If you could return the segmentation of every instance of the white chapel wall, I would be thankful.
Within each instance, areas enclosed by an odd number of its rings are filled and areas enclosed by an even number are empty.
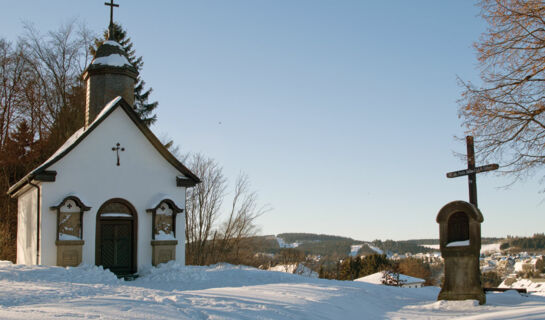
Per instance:
[[[162,157],[119,106],[93,131],[68,154],[49,169],[57,171],[56,181],[52,183],[44,183],[43,194],[44,214],[50,217],[43,225],[44,253],[49,254],[42,259],[44,264],[52,265],[56,264],[56,212],[48,208],[52,205],[56,205],[69,194],[76,195],[91,209],[83,214],[83,242],[82,263],[95,264],[96,213],[102,204],[111,198],[122,198],[128,201],[136,208],[138,216],[138,244],[137,265],[139,271],[151,266],[152,249],[151,245],[152,225],[152,216],[145,211],[151,206],[150,201],[159,194],[172,195],[178,207],[185,208],[185,188],[176,187],[176,176],[181,174]],[[176,238],[178,242],[175,259],[180,263],[185,264],[185,211],[176,217]],[[116,153],[111,149],[119,142],[126,151],[120,151],[120,166],[116,166]]]
[[[37,200],[37,192],[35,188],[30,188],[18,197],[18,215],[17,219],[18,223],[17,228],[17,264],[23,264],[32,265],[36,264],[37,250],[37,208],[36,204]]]

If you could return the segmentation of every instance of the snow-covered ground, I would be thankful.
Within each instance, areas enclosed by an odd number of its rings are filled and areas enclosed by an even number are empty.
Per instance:
[[[481,245],[481,253],[490,253],[499,252],[501,251],[500,248],[501,243],[495,243],[493,244],[485,244]],[[440,249],[440,245],[439,244],[435,244],[431,245],[424,244],[420,246],[422,246],[428,248],[439,250]]]
[[[440,249],[440,245],[438,244],[421,244],[420,246],[428,248],[433,249],[439,250]]]
[[[273,271],[290,273],[308,277],[318,278],[319,274],[315,272],[301,263],[296,263],[292,264],[285,264],[277,265],[268,269],[269,271]]]
[[[481,245],[481,253],[490,253],[501,252],[500,248],[501,244],[502,243],[495,243],[493,244],[487,244]]]
[[[498,286],[501,288],[525,288],[529,292],[533,293],[535,295],[540,295],[545,296],[545,279],[524,279],[520,278],[516,279],[511,278],[507,278]]]
[[[223,264],[209,267],[187,267],[171,263],[150,270],[134,281],[119,281],[110,273],[94,266],[70,268],[13,265],[8,262],[0,262],[0,319],[74,319],[78,318],[99,319],[346,319],[450,319],[454,318],[477,319],[545,319],[545,297],[534,295],[522,296],[515,292],[487,294],[487,304],[481,307],[473,301],[445,302],[435,300],[440,289],[433,287],[414,289],[391,287],[360,282],[314,279],[291,274]]]
[[[375,284],[383,285],[384,276],[384,272],[378,272],[373,274],[356,279],[353,281],[365,282]],[[409,284],[422,283],[422,284],[426,281],[423,279],[417,278],[409,276],[403,274],[399,274],[399,280],[400,284]]]
[[[286,243],[282,238],[278,237],[276,237],[276,239],[280,248],[296,248],[301,244],[297,242],[293,243]]]
[[[358,245],[351,245],[351,247],[349,255],[350,256],[354,257],[357,256],[357,255],[359,251],[362,247],[364,245],[360,244],[356,244]]]
[[[383,250],[382,250],[379,248],[370,244],[371,243],[367,243],[367,245],[370,249],[374,251],[378,254],[382,254],[384,253]]]

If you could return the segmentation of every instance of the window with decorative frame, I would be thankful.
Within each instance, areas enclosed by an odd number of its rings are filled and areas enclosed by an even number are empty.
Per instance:
[[[181,212],[183,212],[183,209],[179,208],[172,200],[168,199],[163,199],[158,205],[153,208],[147,209],[147,212],[152,214],[152,240],[160,241],[165,240],[176,240],[176,215]]]
[[[57,214],[57,229],[56,240],[65,241],[83,240],[83,213],[91,209],[91,208],[87,206],[76,196],[68,196],[61,201],[57,206],[50,207],[51,210],[56,210]]]

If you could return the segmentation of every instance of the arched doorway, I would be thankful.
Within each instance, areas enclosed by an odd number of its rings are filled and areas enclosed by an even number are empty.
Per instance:
[[[96,255],[95,257],[96,265],[100,265],[118,275],[126,275],[136,273],[137,239],[137,213],[134,207],[126,200],[118,198],[114,198],[107,201],[100,207],[97,214],[96,229]]]

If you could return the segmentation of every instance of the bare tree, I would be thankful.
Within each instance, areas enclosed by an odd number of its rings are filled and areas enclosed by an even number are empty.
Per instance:
[[[545,5],[542,1],[532,0],[484,0],[480,2],[482,16],[489,24],[488,30],[475,45],[481,70],[482,86],[477,86],[469,82],[462,82],[465,88],[460,103],[460,113],[468,132],[476,136],[476,142],[479,148],[479,155],[483,160],[487,158],[500,162],[505,171],[512,174],[516,180],[523,177],[534,169],[542,167],[545,163],[545,13]]]
[[[0,150],[4,148],[10,132],[15,126],[23,112],[20,106],[24,100],[25,74],[25,70],[26,66],[22,51],[20,46],[14,49],[10,43],[3,39],[0,39]]]
[[[83,26],[76,31],[75,23],[70,23],[53,32],[42,35],[34,28],[27,24],[25,33],[14,46],[0,38],[0,225],[0,259],[14,260],[15,256],[16,212],[15,201],[6,195],[8,187],[20,179],[31,169],[47,158],[76,130],[83,125],[83,109],[85,98],[85,93],[81,79],[81,74],[89,59],[87,49],[92,38]]]
[[[255,220],[269,209],[267,206],[259,206],[257,199],[257,193],[250,190],[250,182],[248,176],[241,173],[238,177],[235,186],[231,208],[227,218],[219,229],[220,236],[218,250],[218,256],[222,257],[226,260],[228,256],[235,261],[239,259],[241,241],[249,237],[255,236],[258,230]]]
[[[186,206],[186,260],[188,264],[194,264],[203,265],[222,261],[238,263],[242,242],[250,237],[255,235],[258,230],[255,221],[261,215],[268,210],[267,206],[258,206],[257,193],[250,190],[249,178],[242,174],[237,178],[229,211],[224,214],[225,218],[224,222],[219,222],[223,202],[226,195],[227,181],[222,172],[222,168],[212,159],[200,154],[196,154],[188,157],[191,169],[201,179],[201,183],[188,190]]]
[[[186,214],[186,241],[187,245],[186,258],[188,264],[193,264],[202,265],[206,263],[210,252],[210,247],[208,242],[212,239],[213,226],[217,219],[219,214],[226,188],[226,180],[222,172],[222,168],[212,159],[199,154],[195,154],[190,157],[190,166],[193,172],[203,181],[187,191]]]
[[[78,31],[74,20],[73,22],[63,25],[56,31],[49,32],[44,36],[30,23],[25,23],[25,33],[20,42],[24,48],[26,61],[32,73],[31,81],[27,84],[33,88],[29,88],[26,100],[27,113],[34,115],[34,122],[33,126],[40,138],[53,138],[49,136],[52,132],[57,135],[57,145],[65,141],[73,132],[83,125],[83,117],[82,102],[76,103],[73,98],[76,91],[84,87],[81,77],[83,71],[90,61],[89,49],[93,38],[85,26],[80,26]],[[69,112],[72,118],[80,116],[80,119],[63,119],[65,121],[59,121],[63,113],[69,110],[78,112]],[[55,131],[53,126],[61,126],[65,124],[69,120],[73,127]]]

